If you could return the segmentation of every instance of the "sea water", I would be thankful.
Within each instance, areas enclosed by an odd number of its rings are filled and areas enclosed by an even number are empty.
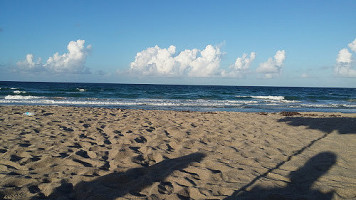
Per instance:
[[[0,81],[0,105],[50,105],[104,107],[131,109],[144,109],[201,111],[205,112],[210,111],[253,112],[269,112],[292,111],[304,112],[306,111],[333,112],[356,113],[356,88],[325,88],[291,87],[221,86],[174,85],[129,84],[74,83],[55,83],[33,82],[8,82]]]

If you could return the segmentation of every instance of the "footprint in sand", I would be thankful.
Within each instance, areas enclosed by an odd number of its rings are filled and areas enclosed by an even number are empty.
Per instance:
[[[147,142],[147,139],[145,137],[141,136],[134,139],[137,143],[143,143]]]
[[[125,136],[120,132],[122,131],[116,130],[113,131],[113,132],[118,135],[121,136]]]
[[[41,160],[41,156],[31,156],[33,157],[29,159],[33,162],[35,162]]]
[[[162,194],[169,194],[173,193],[174,188],[172,183],[170,182],[161,182],[158,186],[158,192]]]
[[[8,151],[5,149],[0,149],[0,153],[6,153]]]
[[[74,143],[73,145],[67,147],[72,148],[78,148],[79,149],[83,147],[78,143]]]
[[[59,153],[59,154],[61,158],[65,158],[69,156],[69,154],[65,153]]]
[[[145,167],[148,167],[149,165],[148,161],[145,160],[143,155],[140,155],[133,157],[131,161],[134,163],[140,164],[141,165]]]
[[[84,158],[90,158],[87,152],[88,151],[80,150],[75,153],[75,154],[80,156]]]
[[[16,155],[11,155],[10,157],[10,161],[15,162],[17,162],[23,159],[23,157],[20,157]]]
[[[73,161],[81,164],[86,167],[93,167],[93,165],[84,161],[77,159],[72,159]]]
[[[171,137],[168,131],[164,130],[165,135],[169,138],[171,138]]]
[[[172,152],[174,151],[174,147],[173,149],[169,144],[166,144],[167,148],[167,151]]]
[[[104,165],[103,165],[100,167],[98,168],[105,171],[108,171],[110,168],[110,163],[107,161],[105,161]]]
[[[92,125],[88,124],[83,124],[84,129],[85,128],[88,128]]]
[[[156,129],[153,127],[148,127],[150,128],[146,129],[146,131],[151,132],[152,132]]]
[[[69,128],[65,126],[60,126],[60,130],[61,129],[68,132],[72,132],[75,131],[71,128]]]
[[[133,150],[134,152],[139,154],[142,152],[139,151],[140,147],[131,147],[130,145],[129,149]]]
[[[19,146],[22,147],[28,147],[32,145],[29,141],[25,141],[24,143],[19,143]]]
[[[105,144],[109,145],[112,144],[110,140],[109,139],[105,139],[104,141],[104,145]]]
[[[28,187],[29,192],[33,194],[41,192],[41,191],[38,187],[37,185],[32,185]]]
[[[105,151],[103,156],[102,157],[103,160],[106,161],[108,160],[109,152],[110,151]]]

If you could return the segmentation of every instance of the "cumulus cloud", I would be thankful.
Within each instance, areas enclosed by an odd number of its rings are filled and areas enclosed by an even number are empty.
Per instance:
[[[185,50],[176,55],[176,47],[172,45],[168,48],[161,49],[157,44],[155,47],[151,47],[138,53],[135,58],[135,61],[131,63],[130,68],[131,72],[139,75],[154,76],[181,76],[186,75],[192,77],[208,77],[220,74],[219,73],[219,67],[222,53],[219,47],[215,47],[211,45],[208,45],[202,50],[197,49]]]
[[[356,38],[354,41],[348,44],[349,48],[353,51],[356,52]]]
[[[255,70],[259,73],[265,74],[264,75],[264,77],[267,78],[272,78],[280,74],[283,64],[284,61],[286,56],[285,55],[285,51],[283,50],[278,50],[275,55],[274,58],[270,58],[265,62],[260,64],[258,68]]]
[[[36,71],[41,70],[42,66],[41,62],[41,58],[37,58],[39,59],[35,62],[33,60],[33,55],[31,54],[27,54],[26,57],[26,59],[22,61],[17,62],[17,66],[21,69],[23,70],[27,70]]]
[[[173,54],[175,54],[175,50],[176,48],[175,46],[171,46],[167,49],[162,49],[156,45],[155,47],[151,47],[136,54],[135,61],[131,63],[131,70],[136,72],[141,73],[144,75],[168,75],[173,74],[175,61],[174,60]]]
[[[42,64],[40,58],[35,62],[32,54],[27,54],[25,60],[17,62],[17,66],[22,70],[29,71],[45,71],[55,73],[87,73],[88,69],[85,66],[85,62],[92,45],[84,46],[85,40],[78,40],[76,41],[70,41],[67,47],[68,52],[61,55],[57,52],[51,57],[47,59],[46,63]]]
[[[247,72],[251,64],[255,58],[256,57],[256,53],[255,52],[251,52],[249,58],[248,55],[244,53],[242,56],[243,57],[238,57],[233,65],[230,66],[230,70],[228,71],[223,70],[221,74],[225,77],[239,77],[243,76],[244,73]]]
[[[356,71],[354,68],[354,63],[352,57],[352,53],[346,48],[344,48],[340,50],[337,56],[335,69],[335,73],[340,76],[345,77],[356,77]],[[348,44],[349,48],[354,52],[356,52],[356,38],[354,41]]]
[[[345,49],[341,49],[338,54],[337,61],[337,63],[351,63],[352,61],[352,54],[347,50],[349,49],[343,48]]]

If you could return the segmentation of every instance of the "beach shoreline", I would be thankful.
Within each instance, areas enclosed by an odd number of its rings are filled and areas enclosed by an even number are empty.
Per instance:
[[[352,199],[356,197],[355,187],[356,177],[356,113],[278,112],[209,112],[154,110],[142,110],[113,108],[58,106],[0,106],[0,156],[0,177],[2,181],[0,185],[0,196],[4,199],[34,199],[38,198],[61,199],[209,199],[249,199],[278,197],[289,198],[297,198]]]
[[[79,83],[49,83],[27,82],[0,82],[0,106],[13,105],[25,105],[34,106],[38,105],[53,106],[105,107],[110,108],[137,109],[154,110],[199,111],[203,112],[210,111],[245,112],[280,112],[284,111],[303,112],[333,112],[356,113],[356,105],[355,100],[356,88],[320,88],[300,87],[296,88],[286,87],[232,86],[176,85],[153,85],[119,84]]]

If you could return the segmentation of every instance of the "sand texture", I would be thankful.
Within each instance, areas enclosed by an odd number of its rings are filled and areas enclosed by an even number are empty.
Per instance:
[[[77,199],[99,200],[130,199],[293,199],[356,199],[356,114],[320,113],[250,113],[153,111],[95,108],[28,106],[1,106],[0,114],[0,199],[58,199],[62,200]],[[23,115],[26,112],[33,112],[32,116]]]

